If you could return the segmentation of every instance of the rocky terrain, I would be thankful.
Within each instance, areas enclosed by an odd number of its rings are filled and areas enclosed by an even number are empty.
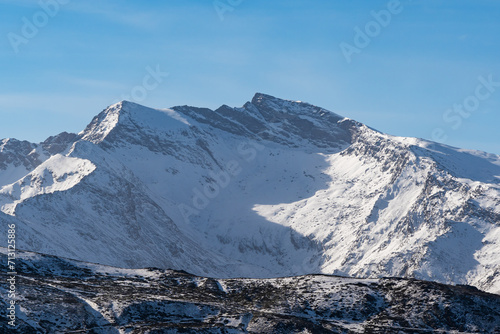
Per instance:
[[[102,110],[80,134],[62,133],[37,144],[11,139],[0,140],[0,228],[5,236],[8,223],[17,226],[16,245],[21,249],[124,268],[156,267],[183,270],[201,276],[225,278],[266,278],[313,274],[323,274],[365,278],[395,277],[414,278],[452,284],[467,284],[492,293],[500,293],[500,156],[483,152],[464,150],[415,138],[394,137],[306,102],[284,100],[258,93],[240,108],[223,106],[215,110],[185,106],[168,109],[153,109],[124,101]]]
[[[27,252],[19,252],[17,262],[17,287],[18,295],[17,328],[13,330],[4,321],[0,322],[0,333],[260,333],[500,333],[500,296],[483,292],[469,286],[452,286],[420,280],[391,278],[359,279],[335,276],[319,275],[266,279],[217,279],[201,277],[178,271],[155,269],[121,269]],[[4,317],[6,288],[3,282],[0,291],[2,298],[2,317]],[[2,262],[6,262],[6,251],[3,247],[0,257]],[[6,275],[2,273],[1,281],[5,282]]]

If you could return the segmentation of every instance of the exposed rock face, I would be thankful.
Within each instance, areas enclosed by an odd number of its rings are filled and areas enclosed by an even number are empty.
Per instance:
[[[434,332],[491,333],[500,332],[500,296],[486,293],[467,286],[451,286],[425,281],[392,278],[374,279],[359,279],[320,275],[267,279],[217,279],[200,277],[177,271],[154,269],[127,270],[30,253],[20,252],[18,260],[17,287],[19,294],[17,317],[17,328],[13,331],[4,320],[0,325],[0,332],[17,333],[254,333],[426,333]],[[4,248],[0,259],[6,260]],[[2,273],[0,277],[4,283],[6,274]],[[6,290],[2,284],[1,295]],[[7,308],[3,302],[2,313]]]
[[[500,157],[482,152],[462,150],[423,140],[391,136],[307,103],[281,100],[264,94],[257,94],[241,108],[223,106],[215,110],[184,106],[158,110],[123,101],[104,110],[79,134],[62,133],[39,144],[4,139],[0,147],[0,227],[5,232],[7,221],[18,224],[18,248],[126,268],[155,267],[183,270],[199,275],[224,278],[245,277],[263,278],[318,273],[351,276],[362,278],[392,276],[432,280],[444,283],[469,284],[490,292],[500,293]]]

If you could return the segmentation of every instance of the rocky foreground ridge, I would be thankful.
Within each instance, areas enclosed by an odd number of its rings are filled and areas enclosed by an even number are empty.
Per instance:
[[[358,279],[334,276],[319,275],[266,279],[217,279],[201,277],[178,271],[154,269],[122,269],[27,252],[19,252],[17,262],[17,288],[18,296],[17,327],[13,331],[4,320],[0,324],[0,333],[216,333],[475,333],[500,333],[500,296],[483,292],[469,286],[450,286],[432,282],[400,278]],[[6,308],[6,286],[0,285],[2,319]],[[1,248],[0,259],[6,262],[6,250]],[[2,271],[0,279],[5,282],[6,275]]]

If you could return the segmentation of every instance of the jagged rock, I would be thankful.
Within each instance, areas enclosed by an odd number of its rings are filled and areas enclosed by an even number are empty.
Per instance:
[[[3,140],[0,149],[0,226],[5,236],[6,222],[15,221],[19,228],[18,246],[23,249],[128,268],[151,267],[172,268],[210,277],[271,277],[320,273],[374,278],[387,276],[410,277],[447,283],[468,284],[490,292],[500,293],[500,157],[482,152],[462,150],[419,139],[390,136],[308,103],[283,100],[259,93],[241,108],[221,107],[215,110],[185,106],[159,110],[124,101],[109,107],[95,117],[85,130],[76,135],[63,133],[40,144]]]

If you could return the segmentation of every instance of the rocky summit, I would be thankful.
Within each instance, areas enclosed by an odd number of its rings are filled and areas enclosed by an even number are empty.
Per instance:
[[[188,272],[199,277],[265,279],[262,284],[274,286],[276,277],[303,275],[294,281],[341,280],[327,276],[306,276],[313,274],[333,275],[358,279],[374,279],[380,290],[385,281],[414,288],[427,284],[438,290],[444,286],[412,280],[379,280],[384,277],[424,280],[456,285],[469,285],[490,293],[500,294],[500,156],[452,147],[416,138],[395,137],[378,131],[358,122],[305,102],[284,100],[258,92],[250,101],[237,108],[224,105],[215,110],[188,106],[155,109],[124,101],[108,107],[100,113],[78,134],[62,133],[37,144],[7,138],[0,141],[0,227],[5,236],[9,225],[16,224],[18,249],[128,269],[152,267]],[[473,291],[468,288],[456,287],[448,291]],[[389,300],[385,292],[378,290],[382,297],[376,301]],[[113,281],[106,279],[103,284],[112,288]]]

